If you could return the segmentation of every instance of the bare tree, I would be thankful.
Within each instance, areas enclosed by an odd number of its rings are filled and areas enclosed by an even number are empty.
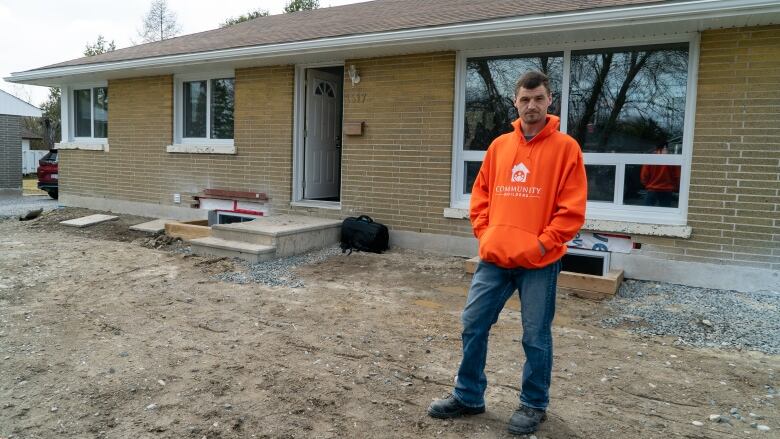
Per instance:
[[[181,31],[181,26],[178,24],[176,14],[169,7],[166,0],[152,0],[149,10],[143,18],[142,28],[138,33],[144,43],[166,40],[175,36]]]

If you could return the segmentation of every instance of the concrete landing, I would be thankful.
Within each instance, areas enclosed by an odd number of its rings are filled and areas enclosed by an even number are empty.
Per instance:
[[[156,234],[165,231],[165,224],[174,220],[170,219],[157,219],[151,221],[130,226],[130,230],[139,231],[152,234]]]
[[[242,259],[253,263],[257,263],[275,258],[276,247],[237,241],[233,241],[212,237],[194,239],[190,241],[193,253],[199,255],[206,255],[224,257],[233,257]]]
[[[276,257],[281,258],[303,253],[332,245],[340,241],[341,220],[327,219],[307,216],[285,215],[263,217],[247,222],[212,226],[212,237],[233,241],[238,241],[276,247]]]
[[[224,251],[236,251],[240,254],[219,254],[223,256],[238,257],[253,262],[259,262],[258,258],[253,253],[241,250],[238,246],[234,246],[230,249],[214,244],[219,242],[238,243],[268,249],[273,249],[272,253],[262,253],[264,260],[275,258],[281,258],[304,253],[313,250],[327,247],[340,241],[341,220],[291,215],[277,215],[262,217],[249,222],[215,225],[211,226],[211,238],[215,241],[206,241],[199,239],[191,241],[194,254],[216,254],[213,249],[218,248]]]
[[[67,226],[81,228],[89,226],[108,221],[116,220],[118,217],[116,216],[100,214],[95,214],[84,217],[63,221],[60,223]]]
[[[252,221],[239,223],[214,225],[213,224],[212,228],[226,231],[235,230],[247,233],[261,234],[276,237],[336,227],[340,227],[342,221],[335,219],[329,219],[306,216],[290,215],[274,215],[258,218]]]

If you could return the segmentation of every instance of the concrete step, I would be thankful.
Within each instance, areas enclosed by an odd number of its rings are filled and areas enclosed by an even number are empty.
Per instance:
[[[242,259],[252,263],[256,263],[266,261],[275,258],[276,254],[276,246],[271,246],[223,239],[211,236],[213,237],[198,238],[190,241],[193,254],[223,257],[234,257]]]
[[[340,234],[341,220],[293,215],[275,215],[261,218],[248,222],[217,225],[212,225],[212,237],[233,241],[238,241],[276,247],[276,257],[284,257],[299,254],[315,249],[326,247],[340,241]]]

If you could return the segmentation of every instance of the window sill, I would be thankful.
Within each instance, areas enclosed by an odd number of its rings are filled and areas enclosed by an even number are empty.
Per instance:
[[[81,150],[100,151],[109,152],[109,144],[102,142],[64,142],[62,143],[56,143],[55,148],[59,150]]]
[[[342,207],[340,202],[327,201],[307,200],[301,200],[289,203],[291,207],[295,207],[316,208],[332,210],[338,210],[340,211]]]
[[[236,150],[235,145],[214,145],[192,144],[175,144],[166,146],[166,152],[171,153],[182,153],[205,154],[236,154]]]
[[[582,229],[597,232],[609,232],[633,235],[668,237],[672,237],[689,239],[693,230],[690,226],[684,225],[651,224],[623,221],[601,220],[587,219]],[[456,208],[444,208],[444,218],[461,219],[469,219],[469,209]]]

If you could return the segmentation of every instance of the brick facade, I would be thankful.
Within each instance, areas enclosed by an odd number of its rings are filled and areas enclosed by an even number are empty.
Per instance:
[[[293,67],[279,67],[243,69],[236,70],[235,145],[238,153],[233,155],[166,153],[166,146],[171,144],[173,136],[173,77],[166,76],[116,80],[109,82],[110,98],[108,152],[62,150],[60,158],[60,191],[73,195],[172,205],[174,192],[181,194],[183,207],[193,200],[191,196],[206,188],[216,188],[266,192],[274,199],[274,208],[289,207],[292,154]]]
[[[471,236],[470,225],[464,221],[443,218],[443,210],[450,206],[450,191],[452,148],[453,98],[455,74],[455,53],[428,54],[348,61],[346,65],[355,64],[361,73],[361,82],[354,88],[347,78],[345,86],[344,120],[349,121],[365,121],[364,136],[347,136],[344,143],[342,179],[342,203],[349,213],[366,213],[387,224],[394,230]]]
[[[697,102],[688,221],[694,232],[689,240],[636,237],[644,244],[640,254],[668,259],[754,267],[780,270],[780,26],[763,27],[709,31],[702,33],[697,96]]]
[[[17,191],[21,190],[22,186],[22,120],[20,116],[0,114],[0,191],[6,190]]]
[[[172,193],[182,193],[184,206],[189,196],[207,187],[268,192],[272,196],[274,212],[310,213],[333,218],[366,213],[389,225],[393,230],[471,236],[469,221],[443,218],[450,194],[455,53],[434,53],[346,61],[358,67],[362,80],[356,87],[345,78],[344,121],[365,121],[363,136],[346,136],[343,141],[341,211],[290,206],[292,186],[294,71],[292,66],[240,69],[236,71],[235,155],[173,154],[164,152],[172,137],[172,76],[110,81],[109,152],[63,151],[61,173],[62,190],[69,194],[173,205]],[[780,269],[780,72],[780,26],[712,31],[702,33],[688,224],[694,229],[691,239],[633,237],[644,245],[636,254],[666,259]]]

